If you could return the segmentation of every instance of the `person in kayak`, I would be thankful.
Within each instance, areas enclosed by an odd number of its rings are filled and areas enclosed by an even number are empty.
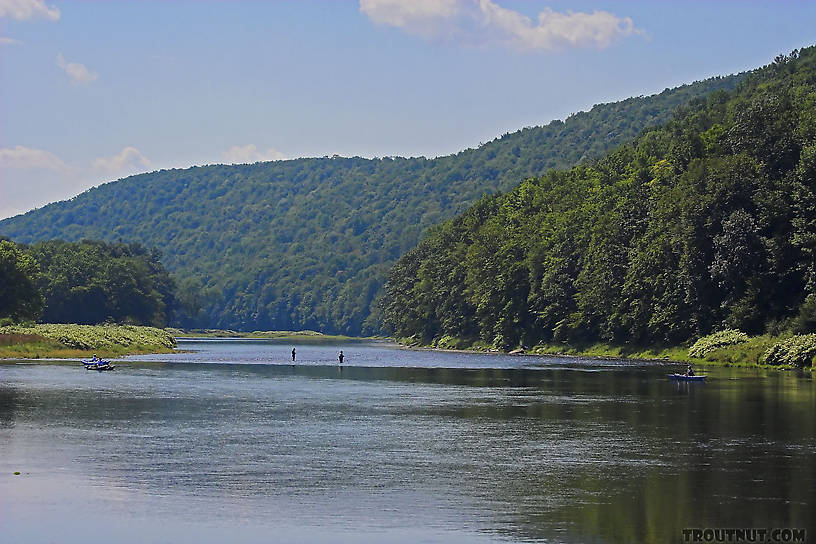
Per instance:
[[[685,375],[689,377],[695,376],[693,369],[691,364],[688,364],[686,373]]]

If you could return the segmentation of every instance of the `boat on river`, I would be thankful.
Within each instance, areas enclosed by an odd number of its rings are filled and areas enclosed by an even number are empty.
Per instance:
[[[115,369],[115,366],[110,363],[110,361],[106,361],[101,359],[86,361],[82,361],[83,365],[86,370],[109,371]]]
[[[702,382],[706,379],[706,375],[691,375],[691,376],[683,374],[669,374],[667,375],[670,380],[683,381],[691,381]]]

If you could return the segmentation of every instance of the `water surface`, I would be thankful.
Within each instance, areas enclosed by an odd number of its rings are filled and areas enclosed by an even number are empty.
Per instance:
[[[664,377],[677,367],[654,363],[411,351],[377,343],[297,344],[297,364],[291,365],[292,342],[253,340],[190,340],[179,343],[185,353],[126,358],[113,373],[86,372],[76,364],[0,364],[0,542],[406,542],[682,542],[683,527],[810,527],[816,488],[814,456],[816,396],[810,374],[740,369],[708,369],[708,384],[675,384]],[[346,356],[342,369],[335,358],[341,348]]]

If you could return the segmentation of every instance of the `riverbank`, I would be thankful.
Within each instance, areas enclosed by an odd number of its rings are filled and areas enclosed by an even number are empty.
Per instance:
[[[311,343],[328,343],[345,342],[368,341],[382,339],[371,337],[367,338],[338,335],[330,335],[310,330],[298,331],[258,331],[246,332],[217,329],[185,329],[169,328],[165,330],[177,338],[234,338],[257,339],[269,339],[285,341],[293,341]]]
[[[173,336],[165,330],[153,327],[125,325],[36,324],[38,325],[13,325],[0,327],[0,359],[22,358],[27,359],[74,359],[89,358],[94,354],[104,358],[117,357],[128,355],[154,353],[169,353],[175,351],[176,342]]]
[[[783,364],[770,364],[766,362],[769,351],[792,337],[763,335],[754,337],[747,337],[746,341],[712,348],[702,356],[696,357],[689,354],[689,346],[620,346],[604,343],[581,345],[557,344],[541,344],[528,348],[518,348],[504,352],[515,355],[543,355],[669,362],[699,366],[720,366],[777,369],[802,368],[813,371],[812,361],[809,356],[805,358],[806,363],[797,365]],[[413,337],[395,339],[398,344],[411,349],[428,349],[446,351],[479,352],[503,352],[482,341],[448,337],[444,337],[430,343],[424,343]]]

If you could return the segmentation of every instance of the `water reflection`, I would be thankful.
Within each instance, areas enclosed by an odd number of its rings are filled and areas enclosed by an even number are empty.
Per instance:
[[[0,512],[8,512],[0,528],[22,541],[48,541],[56,532],[35,521],[44,504],[35,487],[50,489],[45,512],[53,519],[94,524],[101,515],[122,524],[101,524],[104,537],[123,541],[125,528],[162,526],[168,541],[187,540],[191,526],[204,523],[214,537],[198,534],[199,541],[217,541],[216,535],[232,535],[233,541],[265,541],[271,531],[304,542],[377,540],[447,542],[451,541],[534,540],[557,542],[679,542],[685,527],[808,527],[816,493],[813,457],[816,398],[810,376],[714,368],[707,384],[677,384],[664,379],[666,367],[598,361],[566,361],[407,352],[380,346],[343,347],[353,365],[319,364],[334,354],[336,346],[299,346],[302,365],[255,363],[271,357],[267,344],[249,343],[230,364],[217,363],[234,344],[216,342],[160,365],[135,358],[112,373],[88,373],[72,367],[0,365]],[[69,506],[90,500],[100,505],[92,513]]]

